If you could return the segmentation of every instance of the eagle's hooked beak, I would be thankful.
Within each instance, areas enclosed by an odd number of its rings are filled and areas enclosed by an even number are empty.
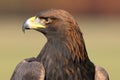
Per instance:
[[[39,23],[41,22],[35,18],[37,17],[32,17],[28,19],[24,22],[24,23],[22,27],[23,32],[25,32],[26,29],[34,29],[35,30],[39,28],[45,28],[47,27]]]

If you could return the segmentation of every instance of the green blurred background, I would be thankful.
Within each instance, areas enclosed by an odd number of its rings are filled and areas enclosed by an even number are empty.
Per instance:
[[[38,55],[41,49],[44,45],[46,41],[46,39],[41,33],[34,31],[28,31],[24,34],[21,29],[22,27],[23,22],[28,18],[35,15],[38,12],[42,10],[54,8],[57,9],[63,9],[69,11],[75,18],[80,26],[81,30],[82,30],[86,45],[88,53],[89,56],[92,61],[97,65],[103,66],[108,72],[110,76],[110,80],[120,80],[120,76],[119,78],[120,72],[120,43],[120,1],[118,0],[59,0],[61,1],[53,0],[46,0],[42,1],[38,0],[6,0],[2,1],[2,0],[0,2],[0,64],[0,80],[9,80],[11,76],[16,65],[23,59]]]

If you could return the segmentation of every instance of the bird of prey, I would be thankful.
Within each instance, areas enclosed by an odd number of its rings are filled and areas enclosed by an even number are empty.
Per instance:
[[[49,10],[46,10],[41,12],[34,16],[30,18],[25,21],[22,28],[25,33],[25,30],[35,30],[43,34],[47,39],[47,41],[45,45],[38,56],[35,59],[35,61],[33,59],[32,61],[30,60],[27,61],[28,63],[33,62],[34,63],[36,61],[42,65],[42,67],[37,65],[36,67],[40,69],[40,70],[37,71],[37,73],[41,73],[41,71],[46,70],[44,71],[46,72],[41,74],[45,77],[39,80],[46,80],[109,80],[109,77],[106,75],[105,76],[107,79],[102,79],[100,73],[103,74],[103,78],[105,73],[106,74],[107,74],[104,69],[100,67],[96,67],[90,59],[89,59],[87,51],[85,45],[81,30],[80,29],[77,23],[71,15],[66,11],[59,9],[53,9]],[[19,72],[19,68],[24,70],[24,73],[26,69],[27,71],[27,68],[22,67],[18,64],[11,79],[12,80],[17,80],[17,78],[15,79],[12,78],[16,75],[22,74]],[[31,77],[32,73],[29,74],[31,75],[25,76],[30,80],[29,78]],[[40,79],[31,79],[34,80],[38,80]],[[22,62],[22,63],[24,67],[24,62]],[[24,74],[23,75],[20,77],[24,77]],[[31,65],[26,65],[29,66],[33,66]],[[27,80],[26,78],[25,80]]]

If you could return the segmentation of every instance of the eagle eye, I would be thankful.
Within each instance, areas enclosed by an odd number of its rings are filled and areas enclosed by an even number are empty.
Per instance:
[[[46,17],[36,17],[35,22],[37,23],[41,23],[39,24],[45,25],[51,23],[53,21],[52,18]]]
[[[48,24],[52,22],[53,20],[50,18],[45,18],[45,23]]]

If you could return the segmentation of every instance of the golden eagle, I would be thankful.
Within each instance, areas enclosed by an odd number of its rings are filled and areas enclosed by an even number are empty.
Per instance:
[[[81,30],[80,29],[77,23],[74,19],[67,11],[61,10],[52,9],[50,10],[46,10],[39,13],[37,15],[26,20],[22,27],[23,31],[28,30],[35,30],[40,32],[44,34],[45,37],[46,35],[47,41],[47,42],[40,53],[36,58],[32,59],[24,60],[20,63],[22,66],[22,67],[18,64],[11,79],[12,80],[109,80],[107,79],[98,79],[99,76],[102,76],[100,75],[95,75],[97,71],[95,70],[97,70],[102,73],[101,70],[103,70],[103,68],[99,67],[99,69],[96,69],[95,65],[91,62],[88,56],[85,45]],[[16,78],[14,77],[21,74],[24,74],[22,73],[26,73],[20,77],[22,77],[21,79],[17,79],[19,76]],[[37,76],[33,75],[33,76],[38,78],[31,79],[31,75],[34,74],[38,75]],[[33,64],[31,64],[29,63],[36,63],[34,67],[34,68],[29,67]],[[42,79],[37,77],[41,77],[42,74]],[[34,73],[29,73],[30,71]],[[19,71],[22,70],[23,68],[23,71]],[[25,64],[23,63],[26,62]],[[27,68],[25,67],[28,66]],[[42,72],[43,72],[45,73],[41,73]],[[22,79],[25,78],[27,79]],[[27,70],[27,74],[26,72]]]

